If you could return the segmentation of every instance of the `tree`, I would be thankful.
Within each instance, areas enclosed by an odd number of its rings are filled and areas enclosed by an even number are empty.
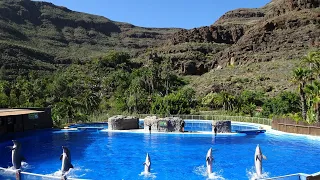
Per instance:
[[[307,55],[302,58],[302,62],[309,64],[309,67],[315,77],[315,78],[319,79],[320,77],[320,51],[314,51],[316,52],[310,51]]]
[[[192,108],[196,107],[196,102],[194,96],[195,96],[195,92],[193,89],[187,88],[186,89],[182,89],[176,92],[171,93],[163,97],[159,96],[155,96],[155,100],[152,104],[152,110],[151,108],[152,113],[159,114],[190,114]]]
[[[263,115],[268,117],[272,115],[281,115],[291,113],[295,113],[300,111],[299,102],[299,96],[294,93],[284,91],[275,97],[268,99],[266,99],[262,107],[263,111],[262,112]]]
[[[307,108],[306,95],[304,89],[308,80],[310,79],[311,71],[312,70],[309,70],[301,68],[298,68],[294,70],[293,75],[293,82],[296,84],[298,84],[298,90],[300,95],[301,105],[301,106],[302,117],[305,121],[307,117]]]
[[[97,110],[101,101],[101,99],[92,91],[88,89],[84,92],[82,93],[80,101],[84,112],[87,114],[93,113],[96,109]]]
[[[318,81],[313,81],[312,84],[310,84],[306,85],[305,90],[306,92],[309,96],[309,102],[310,108],[311,106],[314,111],[316,116],[316,121],[320,122],[320,105],[320,82]]]
[[[126,53],[123,52],[111,51],[105,55],[98,58],[95,61],[99,68],[104,68],[123,69],[127,69],[129,61],[130,55]]]

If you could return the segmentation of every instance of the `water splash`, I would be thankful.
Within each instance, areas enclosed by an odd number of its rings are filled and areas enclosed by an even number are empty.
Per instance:
[[[147,172],[142,172],[138,175],[140,176],[144,176],[145,179],[155,179],[156,178],[156,174],[155,176],[156,173],[151,173],[149,172],[145,173]]]
[[[20,170],[25,170],[33,168],[32,167],[32,166],[27,163],[28,162],[23,162],[22,160]],[[6,169],[9,171],[12,170],[10,171],[15,170],[17,170],[13,167],[15,166],[10,166]]]
[[[193,172],[198,175],[202,176],[207,177],[207,180],[225,180],[225,178],[223,178],[221,174],[222,174],[222,170],[216,172],[212,172],[212,173],[208,175],[206,168],[203,164],[202,166],[195,167]]]
[[[258,175],[254,169],[254,167],[253,167],[249,170],[247,170],[247,176],[249,180],[255,180],[260,179],[267,178],[269,177],[269,173],[268,172],[264,172],[260,175]]]
[[[55,171],[56,172],[49,174],[45,174],[48,176],[61,177],[62,175],[62,171],[60,170],[59,170]],[[69,171],[68,171],[63,175],[70,177],[72,176],[70,175],[74,175],[74,174],[73,170],[75,169],[71,168],[70,167]]]
[[[29,169],[33,169],[31,168],[33,167],[26,162],[23,162],[22,160],[21,165],[21,169],[25,170]]]

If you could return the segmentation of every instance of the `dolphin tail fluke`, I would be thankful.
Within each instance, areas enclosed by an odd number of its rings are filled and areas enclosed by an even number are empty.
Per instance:
[[[263,159],[267,159],[268,158],[264,155],[262,155]]]

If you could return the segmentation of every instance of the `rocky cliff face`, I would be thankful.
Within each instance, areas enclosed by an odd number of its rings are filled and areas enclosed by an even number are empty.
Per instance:
[[[229,65],[243,65],[248,63],[266,61],[296,58],[299,57],[310,48],[319,48],[320,26],[320,17],[319,0],[274,0],[261,9],[239,9],[229,12],[224,15],[214,24],[208,27],[203,27],[190,30],[185,30],[175,33],[171,41],[172,44],[178,44],[188,42],[206,42],[231,44],[231,46],[210,56],[211,60],[208,57],[205,62],[205,66],[210,68],[220,68]],[[199,64],[203,64],[203,62],[196,62]]]
[[[195,28],[191,30],[183,30],[175,34],[171,41],[172,44],[177,44],[187,42],[201,42],[199,43],[208,42],[222,43],[229,44],[233,44],[237,42],[244,33],[247,27],[244,25],[239,25],[229,24],[231,25],[220,26],[222,25],[208,26],[199,28]]]
[[[245,31],[251,26],[259,20],[260,20],[266,15],[263,11],[259,9],[239,9],[228,12],[224,15],[214,24],[210,26],[201,27],[199,28],[195,28],[191,30],[182,30],[176,33],[171,40],[171,44],[176,44],[186,42],[210,42],[230,44],[234,44],[243,36]]]
[[[273,0],[263,8],[266,10],[267,10],[267,16],[270,17],[278,16],[289,12],[292,11],[297,11],[305,9],[309,9],[318,8],[320,3],[320,1],[318,0]]]

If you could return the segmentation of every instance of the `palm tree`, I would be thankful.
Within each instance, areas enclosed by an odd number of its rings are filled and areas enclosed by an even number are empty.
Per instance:
[[[310,96],[309,98],[310,104],[313,108],[316,115],[316,119],[319,123],[320,121],[320,89],[320,83],[319,81],[315,81],[311,84],[306,85],[305,90],[305,92],[309,94]]]
[[[302,117],[305,121],[306,119],[306,113],[307,109],[306,96],[304,89],[308,80],[310,79],[311,71],[312,70],[309,70],[301,68],[298,68],[294,70],[293,78],[293,82],[298,85],[301,102]]]
[[[320,53],[319,51],[313,52],[311,52],[313,51],[309,52],[306,56],[302,58],[302,62],[309,64],[309,67],[315,77],[316,78],[320,79]]]

